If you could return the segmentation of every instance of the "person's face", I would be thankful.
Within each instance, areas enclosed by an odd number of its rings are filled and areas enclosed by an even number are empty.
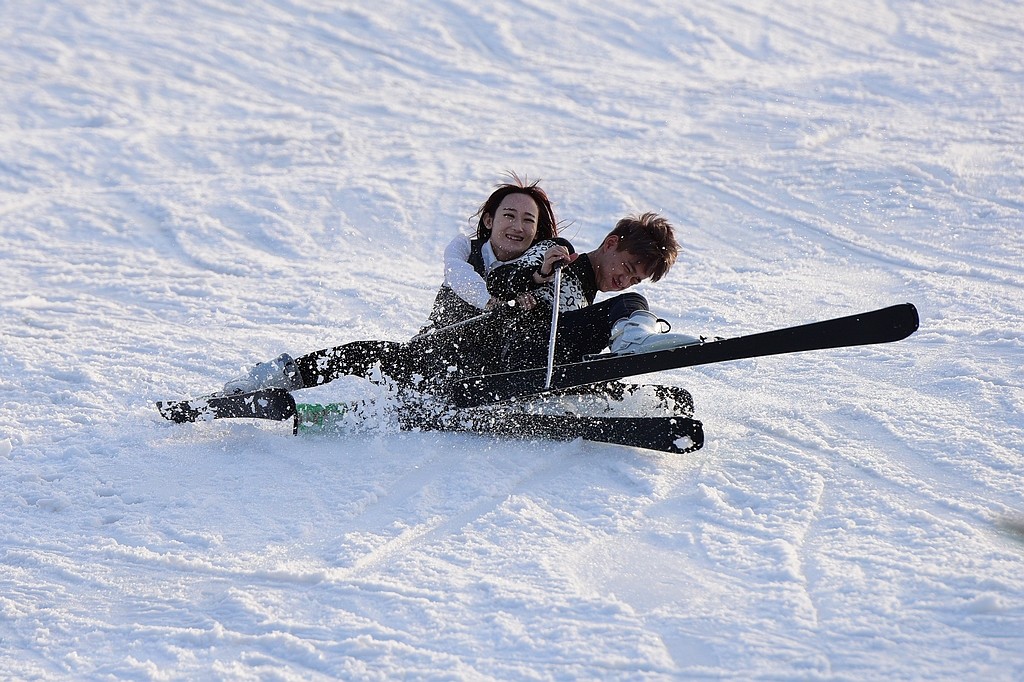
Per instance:
[[[599,290],[603,292],[614,292],[621,291],[633,286],[650,277],[653,269],[644,265],[638,257],[625,250],[619,250],[619,237],[612,235],[605,239],[592,261]]]
[[[507,261],[522,255],[532,244],[537,233],[539,211],[537,204],[530,196],[518,192],[505,196],[493,216],[484,215],[485,224],[491,231],[490,244],[498,260]]]

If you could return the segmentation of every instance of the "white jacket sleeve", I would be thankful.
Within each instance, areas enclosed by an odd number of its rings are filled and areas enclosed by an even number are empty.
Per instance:
[[[453,239],[446,248],[444,254],[444,267],[445,283],[462,299],[481,310],[485,308],[491,297],[487,290],[486,282],[482,276],[476,272],[472,265],[468,262],[471,252],[471,243],[468,237],[461,235]]]

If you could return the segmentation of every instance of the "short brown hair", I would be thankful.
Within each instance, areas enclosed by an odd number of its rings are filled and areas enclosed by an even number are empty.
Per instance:
[[[665,275],[674,263],[679,253],[679,245],[675,238],[673,228],[666,219],[653,212],[647,212],[637,216],[628,216],[618,221],[610,235],[619,236],[618,250],[624,250],[639,258],[647,266],[651,268],[651,282],[657,282]]]

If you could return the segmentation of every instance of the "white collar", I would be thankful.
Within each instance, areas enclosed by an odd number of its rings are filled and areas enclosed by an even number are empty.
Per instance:
[[[484,243],[484,244],[481,250],[482,259],[485,273],[490,273],[496,265],[501,263],[494,253],[489,240]]]

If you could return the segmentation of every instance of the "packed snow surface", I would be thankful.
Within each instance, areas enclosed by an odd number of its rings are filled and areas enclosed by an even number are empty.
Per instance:
[[[43,0],[0,3],[0,679],[553,679],[1018,680],[1024,678],[1024,25],[1016,0],[701,3],[652,0],[538,2],[255,0]],[[508,169],[544,182],[568,237],[582,250],[593,249],[620,216],[652,209],[675,223],[685,252],[665,281],[639,288],[678,332],[734,336],[912,301],[921,310],[921,330],[903,342],[717,364],[644,377],[690,388],[709,440],[701,452],[679,456],[609,445],[402,432],[383,413],[359,431],[292,437],[282,424],[239,421],[175,425],[160,419],[153,401],[210,392],[254,362],[360,339],[406,339],[420,328],[442,276],[441,253]],[[306,402],[373,396],[375,388],[354,379],[305,393]]]

